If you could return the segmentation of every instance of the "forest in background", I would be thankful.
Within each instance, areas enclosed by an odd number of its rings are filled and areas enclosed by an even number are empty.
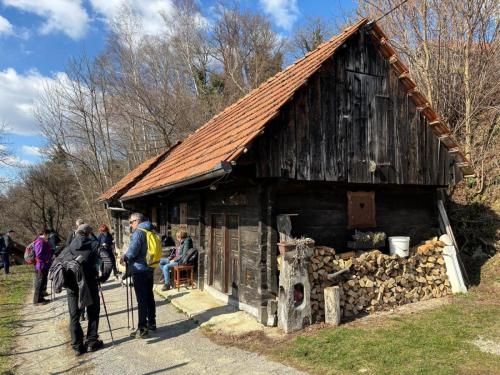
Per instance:
[[[125,6],[113,24],[104,51],[94,59],[83,54],[68,62],[66,72],[44,87],[37,102],[35,115],[43,135],[47,140],[46,159],[43,163],[23,168],[17,181],[5,187],[0,198],[0,213],[4,220],[2,226],[15,228],[21,241],[29,242],[41,227],[51,227],[63,235],[69,232],[75,218],[82,217],[95,224],[108,221],[103,207],[95,203],[97,197],[142,161],[164,150],[193,131],[229,105],[361,16],[376,19],[393,10],[378,21],[408,66],[413,77],[436,111],[441,114],[463,147],[476,172],[476,177],[465,180],[450,190],[450,214],[464,254],[492,254],[498,250],[499,239],[500,189],[499,162],[500,102],[499,3],[494,0],[433,0],[409,1],[398,7],[400,1],[384,0],[376,2],[359,0],[355,12],[336,19],[310,19],[287,40],[274,31],[267,16],[245,10],[235,2],[218,4],[215,21],[208,22],[195,0],[178,0],[173,14],[164,16],[164,34],[139,38],[137,14]],[[8,163],[9,157],[6,147],[0,147],[0,163]]]

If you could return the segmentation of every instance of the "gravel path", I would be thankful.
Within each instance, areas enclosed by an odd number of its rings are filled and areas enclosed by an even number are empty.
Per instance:
[[[117,374],[232,374],[305,374],[294,369],[269,360],[262,356],[235,348],[222,347],[213,343],[201,334],[197,325],[160,297],[157,297],[157,331],[151,332],[149,338],[144,340],[130,339],[127,323],[125,288],[113,281],[105,284],[104,295],[113,331],[115,346],[112,346],[103,307],[101,305],[100,334],[105,343],[105,348],[95,353],[89,353],[77,359],[73,355],[68,343],[66,299],[64,295],[46,306],[34,306],[28,303],[23,311],[23,322],[14,355],[15,361],[14,373],[19,374],[55,374],[66,373],[104,374],[108,375]]]

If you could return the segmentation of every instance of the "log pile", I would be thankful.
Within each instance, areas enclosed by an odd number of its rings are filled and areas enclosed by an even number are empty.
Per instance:
[[[335,254],[335,249],[319,246],[315,248],[308,270],[311,283],[311,305],[314,321],[319,322],[324,321],[324,288],[335,285],[340,286],[340,303],[342,316],[348,318],[363,313],[370,313],[409,303],[445,296],[451,293],[451,288],[446,273],[442,252],[444,244],[435,238],[426,242],[411,250],[409,258],[401,258],[396,255],[385,255],[378,250],[368,251],[347,259],[340,255]]]

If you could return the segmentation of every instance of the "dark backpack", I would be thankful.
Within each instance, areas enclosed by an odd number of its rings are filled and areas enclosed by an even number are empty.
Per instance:
[[[70,285],[74,285],[76,282],[75,275],[71,271],[66,269],[65,263],[75,260],[82,264],[87,260],[90,255],[90,251],[84,259],[78,258],[81,257],[72,253],[70,249],[67,246],[56,258],[52,264],[49,270],[48,279],[52,281],[53,284],[52,287],[55,293],[60,293],[64,287],[65,289]]]
[[[193,265],[193,266],[197,264],[198,254],[198,250],[194,248],[190,248],[179,260],[179,264],[182,265]]]

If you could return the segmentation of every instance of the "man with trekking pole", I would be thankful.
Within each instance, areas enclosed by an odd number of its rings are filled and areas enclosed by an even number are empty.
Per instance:
[[[101,295],[111,335],[111,329],[100,283],[107,280],[112,270],[112,264],[106,252],[99,250],[99,245],[92,233],[92,228],[87,224],[82,224],[78,226],[74,237],[69,246],[65,248],[56,260],[51,268],[51,279],[54,283],[60,285],[55,289],[61,289],[61,282],[57,282],[63,277],[63,283],[67,290],[68,309],[70,316],[70,324],[71,344],[76,356],[101,349],[104,345],[98,334],[100,307],[99,292]],[[80,322],[80,315],[83,308],[87,309],[88,322],[87,333],[85,338]],[[103,273],[99,276],[100,267]]]
[[[156,330],[156,311],[153,290],[153,277],[154,267],[158,266],[161,255],[161,240],[153,231],[153,226],[141,213],[133,213],[130,217],[129,222],[133,231],[130,244],[128,249],[124,256],[119,260],[122,265],[126,263],[132,276],[133,286],[135,291],[138,308],[138,322],[137,329],[130,336],[136,338],[146,338],[150,331]],[[127,294],[127,303],[128,301],[128,292]]]

